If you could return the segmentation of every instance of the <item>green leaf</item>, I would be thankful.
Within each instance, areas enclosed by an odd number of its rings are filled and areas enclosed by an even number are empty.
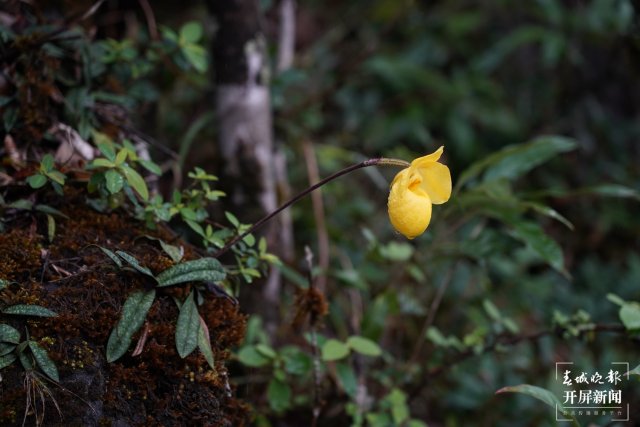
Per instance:
[[[106,357],[108,362],[112,362],[120,358],[126,352],[130,345],[133,336],[140,328],[143,324],[147,314],[155,298],[156,290],[148,291],[136,291],[127,298],[122,309],[122,316],[110,335],[107,345]]]
[[[18,111],[16,108],[10,107],[11,108],[6,108],[3,114],[3,117],[4,129],[6,133],[9,133],[12,129],[18,117]]]
[[[27,182],[31,188],[36,189],[43,187],[47,182],[47,178],[43,175],[38,173],[39,174],[32,175],[27,178]]]
[[[32,305],[20,304],[7,307],[2,312],[6,314],[19,315],[31,316],[44,317],[55,317],[58,315],[56,313],[44,307],[37,305]]]
[[[118,193],[123,188],[124,182],[124,178],[117,170],[113,169],[108,169],[105,174],[106,187],[108,191],[112,194]]]
[[[5,324],[0,324],[0,342],[7,342],[17,344],[20,342],[20,334],[18,330],[9,325]]]
[[[142,166],[148,171],[154,174],[159,176],[162,175],[162,171],[160,167],[155,163],[154,162],[149,160],[140,159],[139,158],[138,163]]]
[[[327,361],[333,361],[337,360],[342,359],[348,356],[350,352],[350,348],[346,344],[335,339],[329,339],[323,344],[321,352],[322,356],[322,360]]]
[[[633,302],[627,302],[623,304],[619,311],[619,315],[620,319],[624,325],[627,330],[635,330],[640,329],[640,304]]]
[[[148,268],[141,266],[135,258],[131,255],[123,251],[119,250],[115,253],[132,267],[139,272],[148,276],[154,277],[152,273]]]
[[[260,353],[256,349],[254,345],[250,345],[241,348],[238,353],[238,358],[241,363],[248,366],[255,367],[261,367],[266,365],[271,362]]]
[[[48,214],[53,215],[55,215],[64,218],[69,219],[69,217],[57,209],[54,208],[47,205],[42,204],[38,204],[33,208],[37,211]]]
[[[407,398],[406,394],[399,389],[395,388],[384,398],[389,402],[391,406],[391,411],[393,420],[396,425],[402,425],[409,417],[409,409],[407,405]]]
[[[149,197],[148,189],[146,183],[140,174],[130,167],[126,165],[121,165],[120,170],[124,175],[129,185],[140,195],[143,200],[147,201]]]
[[[194,292],[192,290],[180,308],[176,329],[175,339],[176,341],[176,347],[181,358],[184,358],[193,352],[198,345],[198,338],[200,326],[200,317],[194,299]]]
[[[20,199],[13,202],[8,206],[11,208],[23,210],[31,210],[34,204],[30,201],[25,199]]]
[[[113,168],[116,166],[114,162],[104,158],[98,158],[93,160],[90,164],[90,168],[97,168],[101,167],[108,168]]]
[[[0,369],[2,369],[12,364],[16,359],[16,355],[12,353],[11,353],[4,356],[0,356]]]
[[[352,398],[356,398],[358,387],[358,381],[352,366],[344,361],[336,363],[336,374],[344,391]]]
[[[41,163],[42,171],[47,172],[51,171],[54,167],[54,159],[52,155],[51,154],[47,154],[42,158]]]
[[[199,41],[202,36],[203,32],[202,26],[199,22],[193,21],[185,24],[181,27],[180,31],[179,36],[182,42],[191,43],[195,43]]]
[[[385,245],[380,246],[379,250],[382,257],[388,260],[393,261],[401,262],[406,261],[410,259],[414,252],[413,246],[408,243],[404,242],[397,242],[393,241]]]
[[[360,336],[355,335],[351,336],[347,339],[347,345],[353,350],[359,353],[367,356],[376,357],[382,355],[382,351],[377,343],[367,338]]]
[[[228,221],[235,227],[239,227],[240,223],[236,216],[231,213],[227,211],[225,211],[225,215]]]
[[[272,378],[268,385],[267,396],[271,409],[276,412],[283,412],[291,406],[292,394],[290,387],[285,383],[279,380]]]
[[[626,374],[635,375],[640,375],[640,364],[633,369]]]
[[[558,212],[552,208],[544,205],[533,202],[524,202],[523,205],[534,210],[535,211],[550,218],[554,219],[563,224],[572,231],[574,228],[573,224],[566,218]]]
[[[4,356],[16,350],[17,346],[16,344],[12,343],[10,343],[0,342],[0,356]]]
[[[190,44],[183,47],[182,51],[186,58],[196,71],[203,73],[207,71],[208,66],[206,50],[202,46]]]
[[[51,215],[47,214],[47,234],[49,242],[52,242],[55,236],[56,227],[56,223],[54,217]]]
[[[199,315],[199,320],[200,326],[198,334],[198,347],[202,353],[210,367],[215,370],[215,363],[214,356],[211,344],[209,331],[207,326],[203,318]]]
[[[456,186],[457,189],[480,175],[483,171],[487,171],[484,177],[485,181],[494,180],[502,178],[513,179],[520,177],[532,169],[560,153],[572,150],[576,147],[576,143],[570,139],[558,136],[544,136],[527,143],[509,146],[473,164],[461,174]]]
[[[168,286],[180,283],[195,281],[207,281],[216,283],[225,279],[226,275],[224,268],[217,259],[205,257],[197,260],[184,262],[176,265],[160,273],[156,278],[160,287]]]
[[[62,173],[58,171],[54,170],[53,171],[47,172],[46,175],[51,181],[60,185],[64,185],[65,184],[66,176]],[[54,187],[55,189],[55,184]]]
[[[127,156],[129,152],[128,150],[123,148],[119,150],[117,154],[114,162],[116,166],[121,166],[126,160]]]
[[[59,376],[57,368],[54,362],[50,358],[46,350],[40,346],[37,342],[29,340],[28,344],[36,362],[43,372],[53,380],[57,382],[59,381]]]
[[[525,221],[512,221],[513,232],[513,236],[524,243],[534,251],[539,256],[552,267],[567,277],[568,273],[564,267],[564,258],[562,250],[555,240],[548,236],[537,223]]]
[[[496,391],[496,394],[509,393],[521,393],[535,398],[543,402],[556,410],[560,415],[564,411],[564,407],[560,401],[551,391],[537,386],[526,384],[520,384],[522,385],[504,387]],[[580,426],[579,425],[576,419],[571,416],[574,425]]]
[[[98,246],[102,251],[105,255],[107,255],[120,269],[123,265],[121,259],[113,252],[110,250],[106,248],[99,246]]]
[[[184,249],[182,246],[178,247],[165,242],[164,240],[149,235],[145,235],[144,237],[158,242],[165,253],[171,258],[174,263],[178,263],[182,258],[184,254]]]
[[[273,359],[277,357],[277,355],[273,348],[265,344],[256,344],[255,348],[258,352],[264,356],[269,359]]]
[[[313,366],[313,362],[310,356],[295,346],[286,346],[280,350],[280,354],[283,360],[284,369],[285,369],[287,373],[294,375],[302,376],[309,372]]]

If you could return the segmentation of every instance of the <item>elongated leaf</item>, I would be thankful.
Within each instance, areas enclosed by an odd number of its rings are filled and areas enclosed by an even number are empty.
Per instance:
[[[38,204],[33,208],[37,211],[44,213],[58,216],[64,218],[69,219],[69,217],[65,214],[60,211],[59,210],[47,205],[42,204]]]
[[[336,363],[336,373],[341,385],[344,390],[350,397],[355,398],[357,393],[358,385],[358,381],[355,373],[350,363],[346,363],[344,361]]]
[[[200,315],[199,318],[200,326],[198,334],[198,347],[202,353],[210,367],[215,370],[215,362],[210,339],[210,335],[209,330],[203,318]]]
[[[6,314],[19,315],[31,316],[44,317],[55,317],[58,315],[56,313],[44,307],[38,305],[34,305],[18,304],[20,305],[15,305],[5,308],[2,312]]]
[[[102,247],[99,246],[103,253],[109,257],[117,266],[121,268],[123,265],[121,259],[112,251],[106,248]]]
[[[56,223],[54,217],[51,215],[47,214],[47,234],[49,242],[52,242],[55,236],[56,227]]]
[[[513,236],[528,246],[552,267],[566,276],[568,274],[564,267],[564,258],[562,250],[555,240],[547,235],[538,224],[531,222],[518,221],[513,223]]]
[[[149,276],[154,277],[152,273],[148,268],[141,266],[135,258],[131,255],[123,251],[118,250],[116,253],[119,256],[125,261],[132,267],[136,270],[141,273]]]
[[[182,258],[184,254],[184,249],[181,245],[180,247],[172,245],[160,239],[149,235],[145,235],[144,237],[158,242],[164,251],[175,263],[179,262]]]
[[[226,275],[224,268],[216,258],[202,258],[197,260],[184,262],[176,265],[158,274],[157,279],[160,287],[173,285],[178,283],[182,283],[192,281],[207,281],[216,283],[225,279]]]
[[[335,339],[328,339],[322,347],[322,360],[327,361],[333,361],[337,360],[342,359],[349,355],[350,349],[346,344]]]
[[[192,290],[187,298],[181,306],[176,327],[176,333],[175,337],[177,350],[181,358],[184,358],[193,352],[197,346],[200,326],[200,317],[194,299],[194,293]]]
[[[12,364],[16,359],[16,355],[12,353],[4,356],[0,356],[0,369],[2,369]]]
[[[518,393],[527,395],[535,398],[543,402],[556,410],[560,416],[565,409],[559,399],[549,390],[537,386],[526,384],[520,384],[522,385],[504,387],[495,392],[496,394],[509,393]],[[575,426],[579,426],[578,422],[573,416],[569,416]]]
[[[486,171],[484,181],[502,178],[515,179],[560,153],[572,150],[576,147],[576,143],[570,139],[558,136],[544,136],[527,143],[509,146],[475,163],[462,173],[455,187],[460,188],[466,183],[479,176],[482,172]]]
[[[348,337],[347,342],[348,346],[355,351],[361,354],[368,356],[376,357],[382,355],[382,351],[377,343],[367,338],[360,336],[355,335]]]
[[[17,344],[20,342],[20,332],[14,328],[9,325],[5,324],[0,324],[0,342],[7,342]]]
[[[122,309],[122,314],[118,323],[112,332],[108,340],[106,353],[108,362],[113,362],[122,356],[130,346],[133,335],[140,329],[153,302],[156,294],[154,289],[149,291],[137,291],[128,297]]]
[[[143,200],[147,201],[149,197],[148,189],[146,183],[140,174],[136,171],[130,167],[126,165],[121,165],[120,170],[123,174],[129,185],[140,195]]]
[[[539,213],[548,217],[556,220],[560,222],[572,231],[574,228],[573,224],[565,217],[551,207],[543,205],[538,203],[532,202],[525,202],[522,204],[526,207],[530,208]]]
[[[43,372],[52,379],[57,382],[59,381],[59,376],[57,368],[54,362],[50,358],[46,350],[40,346],[37,342],[33,341],[29,341],[28,344],[36,362]]]
[[[246,346],[240,349],[237,356],[239,361],[245,365],[253,367],[259,367],[267,365],[271,361],[256,350],[255,346],[251,345],[250,346]]]

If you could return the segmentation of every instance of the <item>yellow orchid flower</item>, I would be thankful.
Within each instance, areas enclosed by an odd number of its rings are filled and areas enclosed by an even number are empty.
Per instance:
[[[411,162],[410,166],[400,171],[395,177],[392,183],[388,201],[388,211],[390,220],[395,229],[408,238],[412,239],[423,233],[430,223],[432,208],[432,204],[441,204],[446,202],[450,197],[452,189],[451,175],[448,167],[438,162],[443,152],[443,146],[433,153],[416,159]]]

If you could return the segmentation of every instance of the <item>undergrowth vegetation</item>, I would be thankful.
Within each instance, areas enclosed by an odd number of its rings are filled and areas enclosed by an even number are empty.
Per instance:
[[[153,36],[143,26],[119,40],[106,37],[91,22],[91,15],[55,22],[25,3],[4,13],[12,24],[0,26],[0,101],[3,142],[0,178],[0,372],[2,379],[0,423],[15,424],[27,419],[43,425],[57,416],[97,423],[108,419],[133,423],[241,425],[249,418],[258,426],[299,425],[406,426],[443,425],[552,425],[559,413],[575,424],[608,423],[611,414],[578,415],[563,411],[569,400],[558,364],[574,364],[574,374],[610,370],[613,363],[626,362],[618,388],[633,417],[640,417],[637,393],[640,259],[638,255],[638,106],[629,100],[640,96],[636,6],[627,0],[574,2],[545,1],[478,3],[459,0],[431,4],[380,0],[372,2],[299,2],[304,29],[295,66],[275,76],[271,84],[275,131],[289,159],[289,181],[297,192],[332,173],[380,156],[410,161],[445,145],[444,160],[454,176],[451,199],[436,211],[425,234],[409,241],[389,226],[386,205],[391,173],[371,167],[322,187],[322,199],[305,199],[292,208],[296,256],[282,263],[244,220],[250,213],[228,212],[203,141],[213,140],[207,43],[215,36],[201,6],[190,5]],[[274,264],[285,281],[277,308],[262,305],[260,282]],[[274,4],[260,2],[268,16]]]

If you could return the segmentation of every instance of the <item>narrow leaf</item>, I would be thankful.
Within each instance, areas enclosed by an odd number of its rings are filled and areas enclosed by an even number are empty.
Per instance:
[[[130,345],[133,335],[140,329],[153,302],[156,294],[154,289],[149,291],[137,291],[128,297],[122,309],[122,314],[120,319],[110,336],[107,345],[107,361],[112,362],[118,359],[126,352]]]
[[[347,343],[350,348],[359,353],[367,356],[376,357],[382,355],[382,351],[377,343],[367,338],[360,336],[355,335],[351,336],[347,339]]]
[[[194,293],[192,290],[187,298],[181,306],[176,327],[176,333],[175,337],[177,350],[181,358],[184,358],[194,351],[198,344],[198,338],[200,326],[200,317],[194,299]]]
[[[117,266],[121,268],[123,264],[122,263],[121,259],[112,251],[106,248],[99,246],[103,253],[109,257]]]
[[[28,341],[29,347],[38,365],[44,373],[48,376],[53,380],[57,382],[59,381],[59,376],[57,368],[54,362],[50,358],[46,350],[40,346],[37,342],[33,341]]]
[[[154,277],[152,273],[148,268],[141,266],[135,258],[131,255],[123,251],[118,250],[116,253],[119,256],[125,261],[132,267],[136,270],[141,273],[149,276]]]
[[[176,265],[162,272],[157,276],[158,286],[162,287],[192,281],[207,281],[216,283],[225,279],[226,275],[224,268],[216,258],[202,258],[197,260],[184,262]]]
[[[198,347],[202,353],[210,367],[215,370],[215,362],[211,344],[210,339],[210,335],[209,330],[203,318],[200,315],[199,318],[200,326],[198,336]]]
[[[569,275],[564,267],[564,258],[562,250],[556,241],[547,235],[537,223],[520,221],[512,223],[513,229],[513,236],[527,245],[537,254],[552,267],[566,276]]]
[[[58,315],[56,313],[44,307],[37,305],[18,304],[20,305],[15,305],[5,308],[2,312],[6,314],[19,315],[31,316],[44,317],[55,317]]]
[[[51,215],[47,214],[47,224],[48,238],[49,242],[52,242],[55,236],[56,227],[56,223],[54,217]]]
[[[146,183],[140,174],[136,171],[130,167],[126,165],[121,165],[120,168],[121,171],[124,175],[129,185],[140,195],[143,200],[147,201],[149,197],[148,189]]]

